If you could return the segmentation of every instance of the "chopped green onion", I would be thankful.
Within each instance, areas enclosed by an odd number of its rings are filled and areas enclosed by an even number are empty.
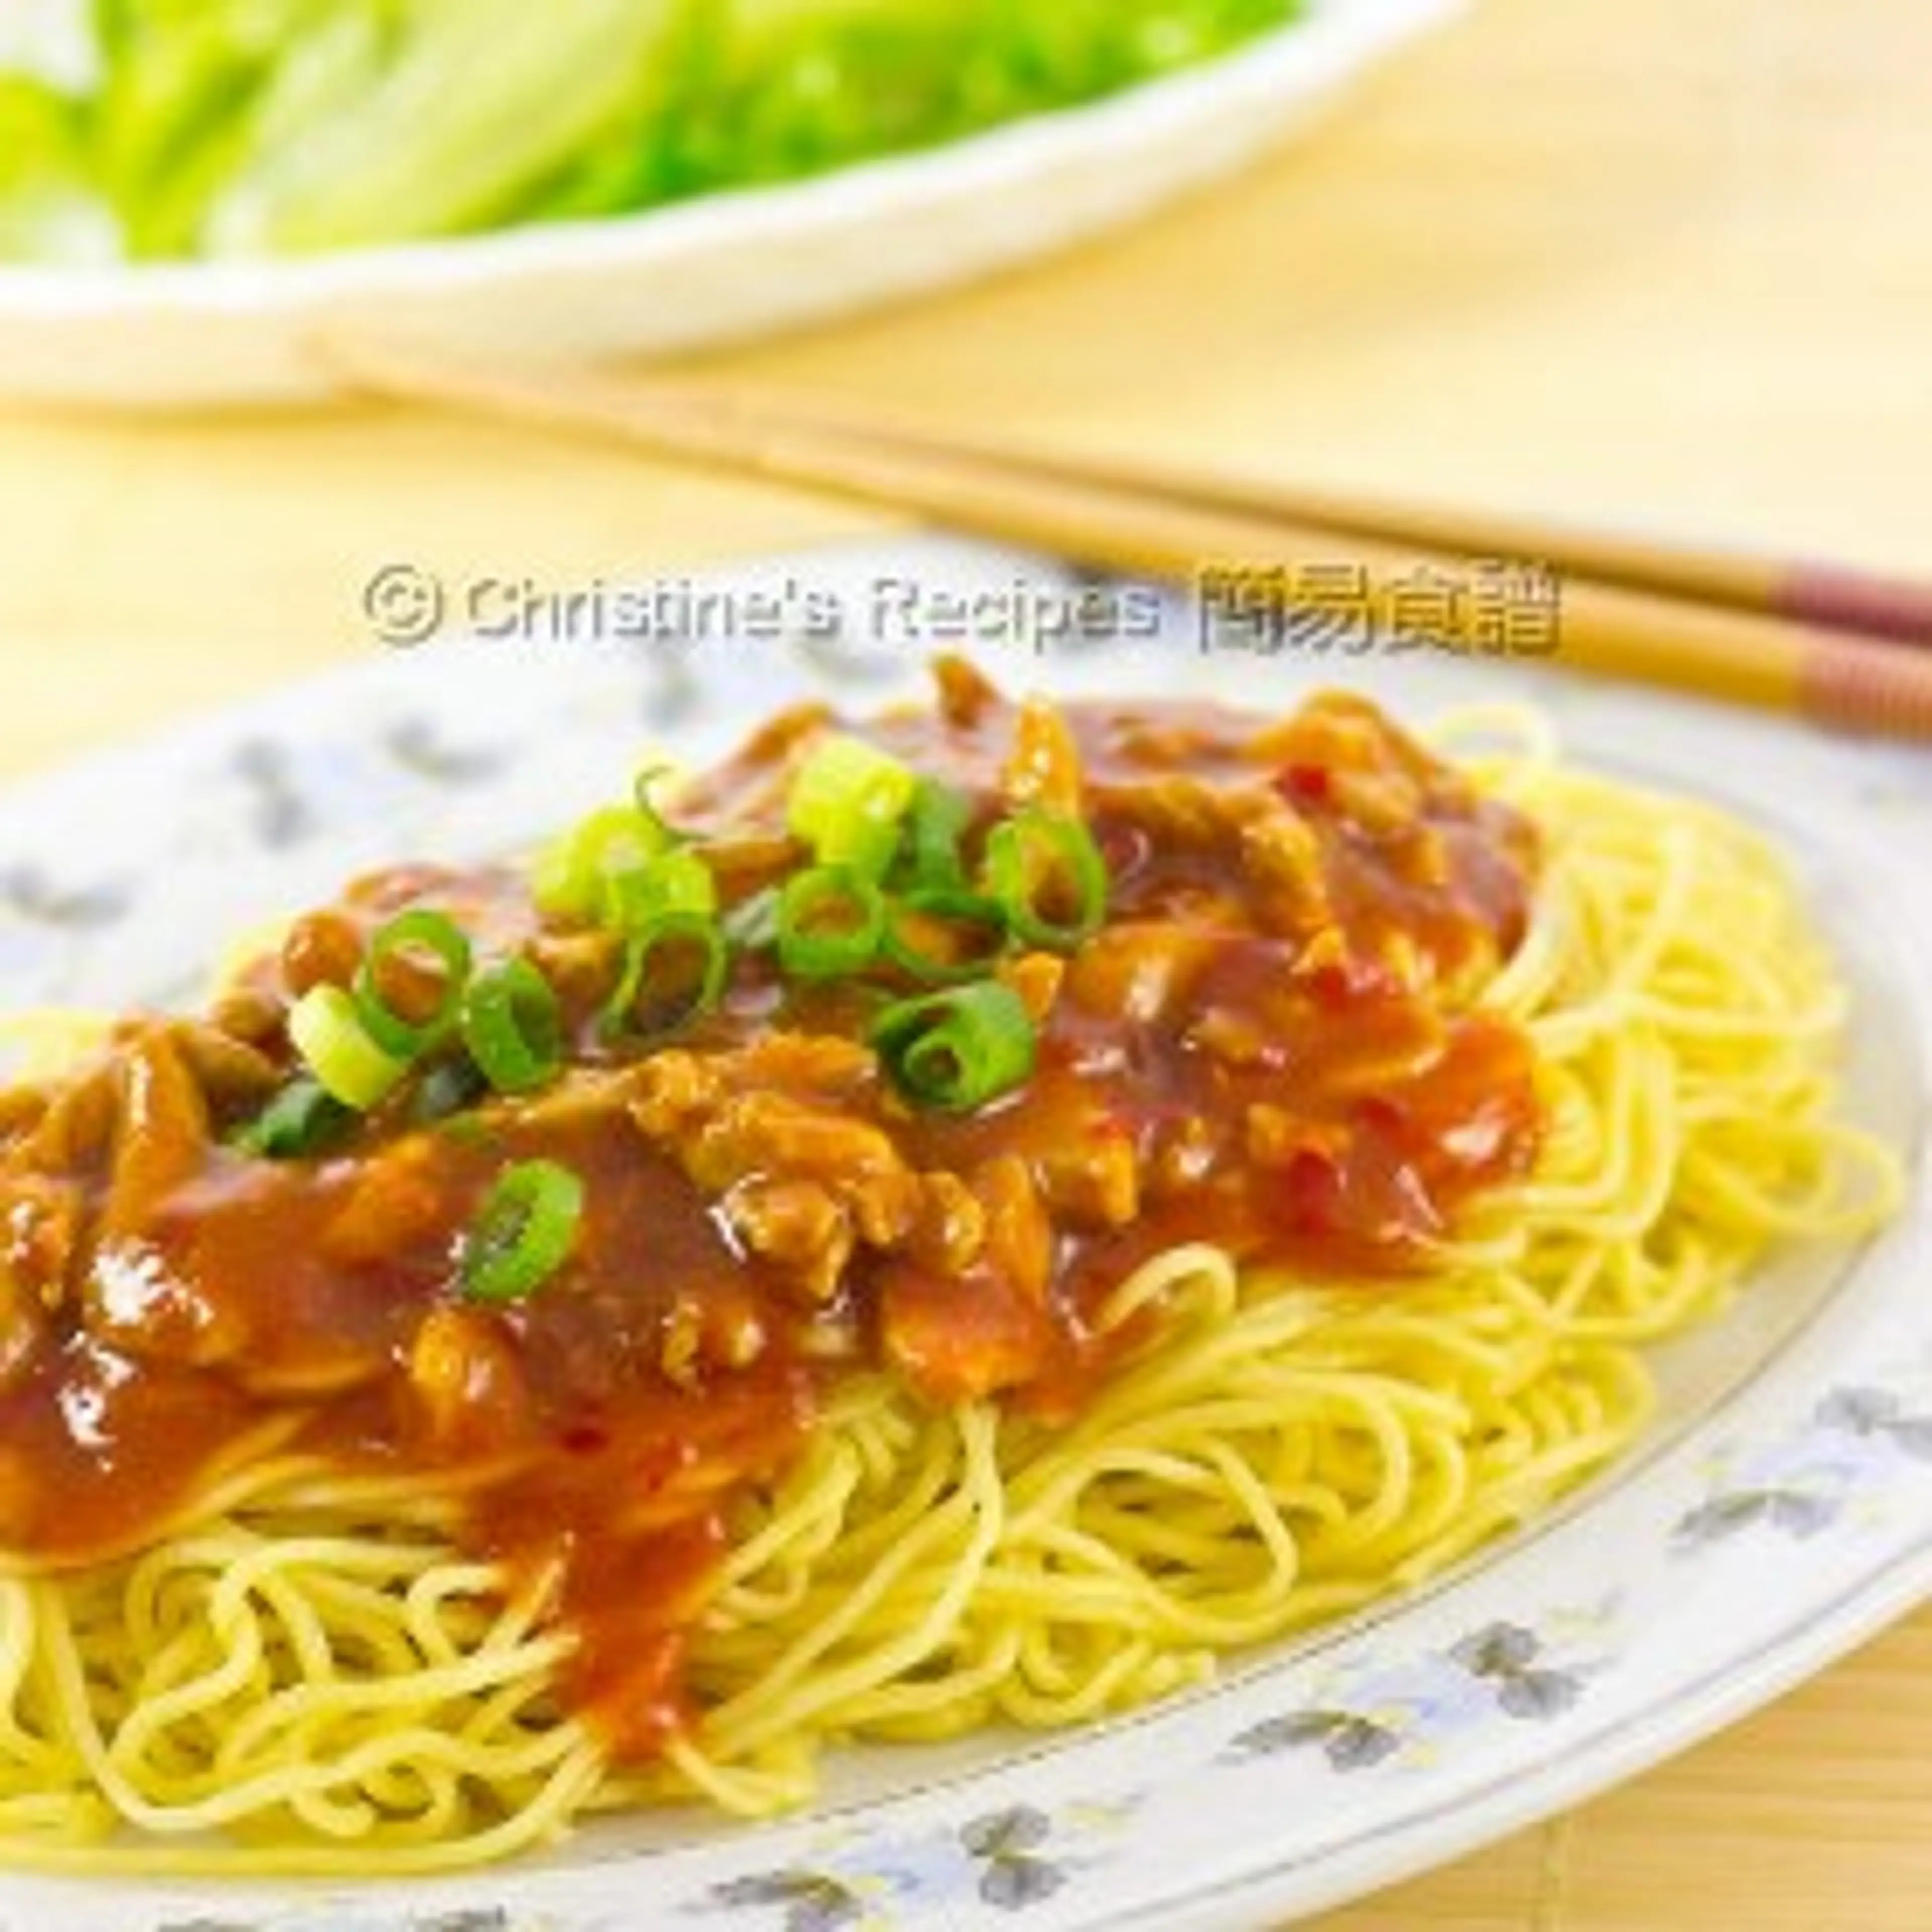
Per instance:
[[[856,975],[875,963],[884,938],[888,916],[884,896],[874,883],[848,866],[827,865],[801,872],[787,882],[779,898],[778,944],[782,969],[792,977],[820,981]]]
[[[998,902],[964,889],[933,886],[910,891],[890,908],[882,948],[887,958],[916,979],[936,985],[962,984],[984,977],[990,965],[1006,948],[1007,940],[1004,912]],[[919,945],[908,928],[921,923],[934,924],[956,932],[963,927],[981,928],[986,937],[982,947],[962,959],[949,958]]]
[[[718,921],[692,914],[670,914],[630,934],[626,942],[624,968],[616,991],[599,1018],[601,1036],[610,1042],[627,1038],[648,1041],[663,1037],[714,1009],[722,998],[730,967],[730,950]],[[653,976],[652,968],[661,952],[674,956],[682,948],[695,950],[694,969],[681,993],[671,983],[676,974]],[[643,1026],[638,1024],[638,1002],[647,992],[665,1002],[662,1012]]]
[[[291,1010],[287,1024],[290,1040],[323,1089],[344,1106],[364,1113],[374,1108],[391,1093],[407,1072],[406,1063],[386,1053],[368,1034],[355,998],[344,988],[325,983],[313,988]]]
[[[530,1296],[563,1265],[574,1246],[583,1214],[586,1191],[580,1177],[554,1161],[531,1160],[512,1166],[497,1180],[464,1239],[460,1264],[464,1293],[472,1300],[498,1303],[520,1300]]]
[[[268,1103],[257,1117],[231,1136],[230,1144],[244,1154],[273,1160],[302,1159],[320,1152],[343,1135],[356,1118],[356,1112],[331,1095],[316,1078],[298,1078],[282,1088]]]
[[[963,887],[966,876],[961,843],[974,814],[972,801],[964,795],[934,780],[920,780],[906,820],[903,863],[908,885],[919,891]]]
[[[619,806],[594,811],[552,844],[538,858],[532,877],[533,897],[540,910],[550,917],[590,922],[602,917],[610,878],[644,868],[670,848],[660,823],[645,819],[633,806]]]
[[[449,918],[430,910],[414,910],[392,919],[370,940],[353,992],[364,1029],[380,1048],[398,1059],[414,1060],[440,1042],[457,1022],[471,967],[470,941]],[[412,952],[432,955],[441,974],[438,1004],[427,1019],[414,1022],[396,1011],[382,988],[382,968],[389,960]]]
[[[900,825],[914,801],[920,782],[915,773],[896,758],[856,738],[836,734],[815,746],[792,781],[788,802],[788,823],[792,834],[809,846],[821,864],[846,866],[874,878],[884,874],[897,848]]]
[[[1088,827],[1076,819],[1037,808],[1024,811],[995,827],[987,840],[984,869],[986,888],[1000,905],[1010,930],[1024,944],[1046,950],[1070,953],[1096,933],[1106,918],[1110,883],[1105,860]]]
[[[1033,1020],[1021,996],[1001,982],[988,981],[901,1003],[887,1010],[874,1024],[870,1040],[904,1097],[922,1106],[952,1113],[972,1111],[1015,1089],[1030,1078],[1037,1064],[1038,1036]]]
[[[461,1024],[464,1042],[476,1065],[494,1088],[506,1095],[525,1094],[547,1083],[561,1071],[563,1060],[562,1023],[557,995],[542,973],[527,959],[518,958],[481,974],[471,984],[464,1004]]]
[[[694,853],[683,849],[667,851],[639,868],[613,874],[608,880],[602,910],[604,923],[620,930],[635,930],[658,918],[673,914],[712,915],[717,910],[718,894],[715,877],[704,862]]]
[[[673,766],[654,765],[640,773],[634,784],[634,797],[636,812],[646,824],[661,850],[670,851],[692,843],[691,836],[669,824],[651,796],[652,789],[660,781],[676,776]]]
[[[447,1128],[489,1094],[491,1083],[470,1058],[456,1056],[436,1062],[422,1074],[412,1096],[410,1111],[412,1122],[417,1126],[436,1126]]]
[[[776,946],[778,939],[780,892],[777,887],[767,887],[744,900],[725,915],[722,926],[728,940],[733,947],[747,951],[762,951]]]

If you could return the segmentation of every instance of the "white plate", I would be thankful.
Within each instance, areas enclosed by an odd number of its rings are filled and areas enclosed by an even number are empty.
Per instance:
[[[1307,664],[1204,652],[1179,613],[1155,640],[1141,598],[1112,644],[1036,656],[1010,640],[979,653],[1007,682],[1070,689],[1202,690],[1269,706],[1345,675],[1413,717],[1477,694],[1532,698],[1555,712],[1575,756],[1724,800],[1765,824],[1795,856],[1856,985],[1850,1104],[1910,1154],[1914,1201],[1903,1222],[1862,1251],[1786,1256],[1724,1322],[1666,1352],[1664,1414],[1637,1455],[1558,1513],[1418,1595],[1238,1666],[1221,1686],[1078,1733],[847,1756],[812,1816],[760,1829],[664,1817],[597,1826],[544,1861],[409,1887],[120,1884],[0,1876],[0,1924],[65,1932],[602,1932],[686,1926],[693,1932],[954,1932],[1018,1924],[1030,1932],[1172,1932],[1264,1924],[1390,1882],[1574,1802],[1745,1712],[1910,1607],[1932,1584],[1932,1229],[1925,1149],[1932,1012],[1932,762],[1922,753],[1837,743],[1778,722],[1516,666],[1406,659]],[[328,893],[349,870],[410,853],[461,857],[523,840],[601,795],[652,740],[702,758],[772,705],[817,688],[863,710],[908,688],[928,634],[867,643],[896,603],[880,580],[1064,594],[1047,568],[938,544],[814,553],[734,580],[768,592],[743,622],[802,614],[817,641],[784,646],[707,635],[453,644],[375,661],[0,798],[0,981],[9,1001],[191,998],[211,936]],[[610,628],[640,630],[661,609],[606,608]]]
[[[320,333],[373,327],[490,349],[559,355],[669,352],[771,331],[950,284],[1026,259],[1146,212],[1167,197],[1215,178],[1303,128],[1361,68],[1450,9],[1456,0],[1313,0],[1306,20],[1227,59],[1096,105],[1031,120],[938,151],[846,170],[796,186],[707,197],[629,218],[526,228],[434,245],[356,252],[303,262],[68,269],[0,267],[0,393],[123,404],[177,404],[314,394],[326,388],[305,346]]]

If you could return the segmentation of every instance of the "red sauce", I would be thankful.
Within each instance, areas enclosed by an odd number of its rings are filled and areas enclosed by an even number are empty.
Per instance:
[[[1214,1241],[1243,1261],[1400,1294],[1479,1196],[1528,1170],[1541,1127],[1527,1040],[1472,1002],[1523,935],[1537,857],[1531,829],[1435,764],[1365,705],[1327,699],[1276,724],[1205,706],[1118,705],[1022,712],[956,667],[940,714],[887,719],[870,735],[975,799],[981,828],[1017,799],[1075,784],[1112,874],[1108,923],[1069,962],[1025,961],[1014,980],[1043,1010],[1040,1069],[1025,1088],[964,1119],[910,1110],[860,1045],[868,1007],[851,989],[800,993],[759,958],[741,960],[724,1007],[663,1053],[627,1060],[590,1026],[615,970],[596,935],[543,928],[514,872],[410,869],[362,883],[248,976],[254,1014],[224,1050],[279,1078],[292,1064],[279,1018],[294,992],[349,968],[375,923],[406,904],[450,912],[490,951],[526,950],[562,994],[576,1048],[569,1072],[548,1091],[426,1127],[412,1122],[407,1091],[326,1158],[272,1163],[222,1144],[260,1098],[184,1023],[136,1022],[56,1094],[12,1097],[0,1126],[0,1546],[50,1565],[76,1565],[142,1546],[229,1467],[285,1443],[350,1470],[418,1474],[459,1498],[464,1543],[554,1592],[554,1612],[579,1639],[565,1691],[623,1756],[646,1756],[686,1724],[681,1648],[744,1495],[784,1468],[838,1377],[883,1369],[933,1402],[992,1396],[1052,1418],[1071,1413],[1144,1333],[1103,1334],[1097,1312],[1136,1265],[1179,1243]],[[464,1232],[506,1166],[541,1156],[579,1174],[588,1204],[570,1261],[536,1295],[508,1308],[466,1302],[459,1273]],[[698,787],[684,811],[737,899],[796,861],[782,837],[787,774],[816,719],[789,719]]]

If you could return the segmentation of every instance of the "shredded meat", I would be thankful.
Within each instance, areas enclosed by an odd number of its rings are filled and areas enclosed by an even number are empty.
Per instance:
[[[823,1306],[836,1299],[856,1253],[914,1252],[941,1266],[963,1269],[976,1258],[986,1239],[986,1208],[972,1189],[951,1174],[916,1172],[886,1132],[862,1111],[878,1103],[878,1072],[874,1054],[854,1042],[799,1035],[773,1035],[730,1054],[662,1053],[639,1070],[630,1114],[646,1138],[676,1160],[691,1183],[716,1203],[744,1250],[773,1266],[806,1304]]]

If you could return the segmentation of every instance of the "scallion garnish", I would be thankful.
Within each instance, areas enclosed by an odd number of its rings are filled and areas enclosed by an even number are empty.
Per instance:
[[[618,806],[593,812],[553,843],[538,858],[533,875],[533,896],[539,910],[548,916],[590,922],[602,917],[610,880],[643,869],[670,848],[660,822],[648,820],[634,806]]]
[[[676,776],[672,766],[653,766],[640,773],[634,784],[634,808],[658,843],[659,850],[670,851],[692,843],[691,836],[674,827],[665,818],[652,797],[652,789],[662,781]]]
[[[809,846],[821,865],[848,866],[871,878],[880,877],[890,865],[898,843],[900,827],[920,784],[916,775],[899,760],[857,738],[834,734],[815,745],[793,779],[788,800],[788,824],[794,836]]]
[[[906,882],[914,891],[926,892],[953,890],[964,886],[967,880],[961,843],[974,814],[972,802],[966,796],[934,780],[920,780],[906,818],[902,863]]]
[[[872,1028],[871,1041],[900,1091],[914,1104],[939,1111],[963,1113],[979,1108],[1022,1085],[1030,1078],[1037,1063],[1038,1036],[1032,1018],[1018,994],[1000,981],[988,980],[898,1004],[881,1014]]]
[[[883,949],[886,956],[914,978],[934,985],[963,984],[982,977],[1007,945],[1007,935],[1004,910],[996,902],[959,886],[916,888],[893,903],[889,910]],[[956,957],[922,942],[922,937],[933,934],[964,936],[973,944],[964,957]]]
[[[769,887],[758,891],[734,908],[724,916],[723,928],[727,940],[733,947],[746,951],[762,951],[776,946],[778,938],[780,892],[777,887]]]
[[[356,1118],[354,1110],[344,1105],[313,1078],[298,1078],[275,1094],[255,1118],[230,1136],[230,1144],[242,1153],[272,1160],[298,1160],[320,1153],[346,1132]]]
[[[558,999],[548,979],[530,961],[519,957],[484,972],[471,982],[464,1003],[460,1023],[464,1043],[477,1066],[494,1088],[504,1094],[524,1094],[546,1084],[562,1070],[563,1030]]]
[[[626,940],[624,966],[617,988],[600,1016],[599,1032],[608,1042],[630,1039],[647,1042],[667,1036],[715,1008],[722,999],[729,971],[730,950],[717,920],[687,913],[664,915],[629,934]],[[640,1011],[648,998],[649,1012]]]
[[[781,968],[794,978],[821,981],[856,975],[873,965],[879,955],[888,922],[886,900],[877,884],[849,866],[826,865],[796,874],[784,886],[779,898],[778,943]]]
[[[287,1028],[292,1042],[322,1087],[344,1106],[365,1113],[380,1104],[407,1072],[407,1063],[388,1053],[373,1040],[364,1026],[357,1001],[347,990],[331,983],[314,986],[290,1011]]]
[[[413,1124],[447,1128],[460,1117],[464,1116],[491,1091],[491,1082],[470,1057],[454,1054],[433,1064],[423,1072],[410,1099],[410,1114]]]
[[[1106,917],[1110,884],[1106,862],[1089,829],[1078,819],[1037,808],[1022,812],[997,826],[987,838],[983,876],[988,893],[999,903],[1013,935],[1029,946],[1056,952],[1072,952],[1098,932]]]
[[[718,906],[716,882],[710,868],[697,854],[686,849],[668,850],[639,868],[613,874],[608,881],[602,911],[602,922],[620,931],[636,930],[664,916],[676,914],[712,915]]]
[[[460,1265],[463,1292],[470,1300],[499,1304],[527,1298],[564,1264],[574,1244],[584,1205],[584,1184],[572,1170],[550,1160],[531,1160],[510,1167],[496,1182],[463,1240]]]
[[[403,914],[382,926],[370,940],[353,992],[363,1028],[380,1048],[395,1058],[415,1060],[447,1036],[460,1013],[472,957],[469,940],[450,919],[439,913],[418,908]],[[384,988],[385,969],[393,962],[404,964],[413,956],[429,955],[439,980],[435,1007],[424,1019],[413,1021],[398,1011]]]

